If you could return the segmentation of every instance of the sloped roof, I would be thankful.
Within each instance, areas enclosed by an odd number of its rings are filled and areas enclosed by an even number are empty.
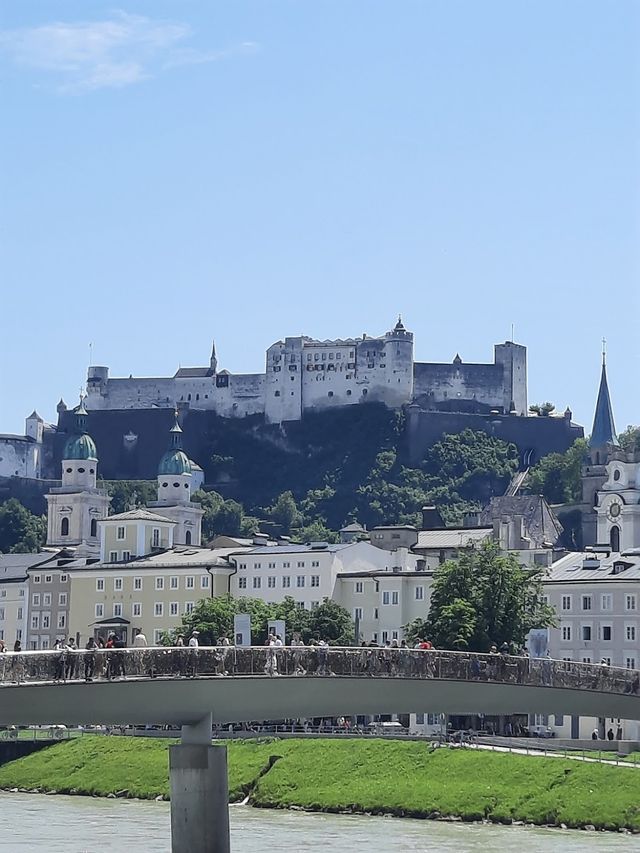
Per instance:
[[[589,552],[572,552],[561,558],[553,564],[545,575],[544,582],[548,583],[598,581],[610,583],[614,581],[640,581],[640,553],[637,549],[629,552],[604,554]],[[625,566],[624,570],[614,573],[614,563]],[[597,560],[600,565],[594,565]],[[583,565],[587,561],[587,568]]]
[[[207,377],[213,375],[213,370],[209,367],[193,367],[191,368],[179,368],[174,375],[174,378],[186,378]]]
[[[492,537],[493,527],[476,527],[472,528],[446,528],[418,531],[418,540],[413,550],[426,549],[442,549],[470,547],[481,543]]]
[[[479,516],[479,523],[483,525],[493,525],[494,521],[499,520],[504,516],[522,516],[525,528],[525,536],[530,539],[533,547],[540,548],[546,545],[556,545],[563,530],[562,526],[555,514],[546,501],[542,496],[528,495],[518,495],[514,496],[501,496],[492,498],[490,502],[481,512]]]
[[[150,512],[140,508],[109,516],[102,521],[145,521],[174,524],[177,523],[168,518],[158,514]]]
[[[605,361],[603,357],[602,371],[592,431],[589,443],[591,447],[599,448],[611,444],[617,445],[613,413],[608,385]]]

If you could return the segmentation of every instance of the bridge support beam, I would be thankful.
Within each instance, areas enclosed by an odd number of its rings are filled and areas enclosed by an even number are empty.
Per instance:
[[[211,745],[212,718],[209,714],[196,724],[182,727],[182,743],[169,747],[172,853],[230,853],[228,797],[227,752],[225,745]]]

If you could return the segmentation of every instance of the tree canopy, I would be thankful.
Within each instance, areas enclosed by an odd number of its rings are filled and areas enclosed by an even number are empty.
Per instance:
[[[438,648],[487,652],[493,642],[499,645],[506,642],[512,649],[521,647],[529,630],[536,627],[546,627],[554,624],[554,611],[543,601],[541,573],[521,566],[514,555],[501,553],[498,543],[488,541],[480,547],[464,553],[458,559],[445,562],[435,572],[428,615],[425,622],[409,625],[411,636],[422,634]]]
[[[564,453],[553,453],[542,458],[538,464],[530,470],[526,488],[533,494],[542,494],[550,504],[572,503],[581,499],[581,471],[588,448],[586,439],[577,439],[571,447]]]
[[[323,640],[332,645],[352,645],[354,640],[354,625],[349,613],[335,602],[325,599],[311,610],[299,607],[289,595],[280,603],[275,604],[252,598],[235,598],[228,596],[201,599],[192,611],[184,616],[181,623],[166,639],[172,643],[180,632],[186,637],[194,630],[199,630],[201,645],[215,645],[218,639],[224,637],[233,638],[234,615],[247,612],[251,618],[253,644],[261,645],[266,641],[269,619],[281,619],[285,621],[287,643],[291,642],[293,633],[298,631],[306,644],[312,639]]]
[[[34,515],[15,498],[12,498],[0,505],[0,553],[34,553],[40,550],[46,540],[46,517]]]
[[[636,452],[640,451],[640,426],[635,426],[629,425],[618,437],[619,442],[622,449],[628,452]]]

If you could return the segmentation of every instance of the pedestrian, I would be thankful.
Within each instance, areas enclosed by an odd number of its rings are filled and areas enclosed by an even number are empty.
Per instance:
[[[92,682],[95,669],[95,655],[96,645],[94,637],[89,637],[85,647],[86,652],[84,656],[84,674],[85,682]]]
[[[77,647],[74,638],[70,637],[64,646],[65,654],[65,679],[67,680],[75,678],[76,674],[77,661],[76,656]]]
[[[133,641],[133,648],[144,648],[148,646],[146,637],[141,629],[137,629],[136,634]]]
[[[599,738],[599,732],[597,728],[594,728],[593,732],[592,730],[591,739],[596,742]]]
[[[509,645],[506,641],[501,644],[500,649],[500,654],[504,655],[508,655],[510,650],[509,649]]]
[[[499,654],[497,645],[493,642],[490,647],[489,654],[491,655],[495,655]]]
[[[199,631],[193,630],[188,642],[189,652],[189,666],[188,675],[194,678],[197,674],[199,641]]]
[[[614,733],[612,728],[609,728],[607,732],[607,738],[609,741],[613,741],[614,739]]]
[[[6,647],[4,641],[0,640],[0,654],[5,653],[6,651]]]
[[[114,637],[113,645],[115,656],[115,675],[124,678],[126,677],[126,665],[125,663],[126,657],[123,650],[127,647],[122,635]]]
[[[178,647],[183,647],[184,645],[184,637],[182,634],[178,634],[175,645]]]
[[[22,652],[21,641],[18,639],[16,639],[13,649],[14,653],[20,653]]]

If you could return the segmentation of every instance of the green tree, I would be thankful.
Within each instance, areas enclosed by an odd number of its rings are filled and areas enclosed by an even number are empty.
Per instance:
[[[521,567],[514,555],[501,553],[496,542],[487,542],[479,548],[466,552],[454,561],[447,561],[436,570],[426,628],[427,635],[437,648],[467,649],[486,653],[492,643],[507,643],[512,647],[522,646],[529,629],[536,627],[546,627],[554,624],[554,611],[544,603],[540,572]]]
[[[529,406],[529,412],[536,415],[544,417],[548,417],[555,409],[555,404],[549,402],[545,402],[540,404],[533,404]]]
[[[355,640],[355,627],[349,612],[331,599],[325,598],[321,603],[310,611],[309,628],[311,635],[319,640],[325,640],[329,645],[352,646]]]
[[[12,498],[0,505],[0,553],[34,553],[39,551],[46,540],[46,517],[34,515],[15,498]]]
[[[171,632],[171,641],[175,641],[175,636],[181,632],[186,638],[194,630],[198,630],[200,634],[199,640],[202,645],[215,645],[222,636],[233,640],[234,614],[247,613],[251,615],[252,638],[253,644],[261,644],[265,642],[267,634],[267,620],[272,617],[272,606],[259,599],[247,598],[234,598],[229,595],[205,599],[201,599],[190,613],[183,616],[181,625]]]
[[[548,502],[553,504],[570,503],[581,499],[581,472],[588,447],[586,439],[577,439],[571,447],[564,453],[553,453],[542,458],[538,464],[530,470],[527,482],[527,489],[530,493],[543,495]]]
[[[111,497],[110,512],[114,514],[124,512],[134,507],[146,506],[149,502],[157,500],[157,482],[151,481],[119,480],[121,481],[105,481],[104,485]]]
[[[280,527],[282,534],[288,535],[293,527],[299,526],[300,516],[296,502],[291,491],[289,490],[279,495],[272,507],[267,512],[272,521]]]
[[[310,625],[311,611],[298,606],[294,599],[290,596],[286,596],[283,601],[272,606],[272,614],[270,618],[275,619],[280,619],[285,621],[286,642],[290,644],[294,632],[299,633],[305,643],[308,643],[312,635]]]
[[[308,525],[292,531],[292,541],[300,543],[319,542],[326,542],[333,543],[337,542],[339,537],[337,533],[331,530],[324,524],[322,520],[316,520]]]
[[[635,426],[629,425],[618,437],[620,447],[627,452],[636,452],[640,451],[640,426]]]

